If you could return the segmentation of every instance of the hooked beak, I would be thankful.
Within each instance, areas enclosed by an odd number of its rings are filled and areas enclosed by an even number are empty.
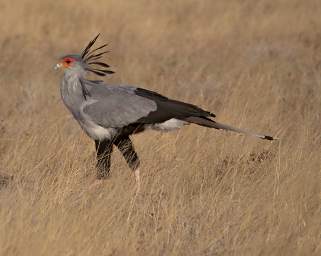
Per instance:
[[[58,70],[59,69],[63,66],[62,63],[58,63],[54,66],[54,70]]]

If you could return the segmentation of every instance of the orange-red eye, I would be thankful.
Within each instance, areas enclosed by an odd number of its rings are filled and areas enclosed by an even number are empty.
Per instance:
[[[63,59],[63,64],[66,68],[70,66],[70,64],[72,64],[75,60],[75,59],[68,57],[67,57]]]
[[[64,61],[66,64],[69,64],[73,62],[75,60],[71,58],[65,58]]]

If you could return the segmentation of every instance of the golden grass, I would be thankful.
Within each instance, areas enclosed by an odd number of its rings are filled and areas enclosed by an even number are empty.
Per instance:
[[[0,99],[1,118],[0,134],[0,255],[320,255],[320,174],[321,38],[320,1],[280,0],[272,1],[197,1],[187,0],[165,1],[86,1],[82,0],[56,1],[13,0],[0,2],[0,48],[1,52]],[[112,175],[102,186],[92,187],[95,177],[94,145],[83,133],[62,104],[59,93],[60,75],[51,70],[60,55],[78,51],[98,32],[102,33],[102,41],[111,42],[112,53],[108,57],[116,73],[108,82],[133,84],[158,91],[171,97],[197,104],[217,114],[219,120],[238,126],[266,132],[282,137],[281,141],[269,142],[194,126],[168,134],[149,132],[133,137],[142,162],[142,190],[136,198],[134,178],[117,150],[113,156]]]

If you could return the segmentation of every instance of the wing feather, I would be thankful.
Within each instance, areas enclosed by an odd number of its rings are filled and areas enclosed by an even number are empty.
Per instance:
[[[183,120],[191,116],[198,117],[216,117],[213,113],[204,110],[194,105],[170,99],[158,93],[144,89],[127,86],[106,86],[101,83],[97,84],[90,81],[86,80],[86,84],[89,86],[90,100],[85,103],[83,107],[83,113],[95,123],[104,127],[121,128],[131,124],[156,124],[164,122],[173,118]]]
[[[175,100],[170,99],[159,94],[155,92],[144,89],[138,88],[135,91],[136,94],[147,99],[153,100],[157,105],[157,110],[150,112],[148,116],[142,117],[138,122],[149,123],[161,123],[173,118],[183,120],[188,117],[194,116],[199,117],[215,117],[215,114],[204,110],[197,106],[187,103]]]
[[[134,123],[138,120],[146,116],[157,108],[156,103],[151,100],[139,96],[134,93],[135,88],[129,87],[121,87],[113,86],[115,87],[104,86],[104,84],[90,85],[89,90],[91,96],[89,100],[85,102],[82,108],[82,111],[86,118],[88,118],[95,123],[106,128],[121,128]]]

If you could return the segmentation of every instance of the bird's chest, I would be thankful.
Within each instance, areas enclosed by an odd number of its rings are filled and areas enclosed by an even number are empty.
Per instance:
[[[79,82],[77,80],[73,80],[69,81],[64,80],[62,83],[61,88],[61,97],[65,105],[68,109],[74,116],[77,119],[81,118],[80,117],[80,110],[82,103],[83,105],[84,100]]]
[[[87,99],[89,100],[83,102],[82,106],[80,108],[81,121],[79,122],[83,129],[87,134],[90,137],[95,140],[110,139],[112,139],[117,133],[117,129],[113,128],[108,128],[100,126],[100,125],[93,121],[91,117],[87,114],[84,112],[85,107],[96,102],[96,100],[91,99]]]
[[[108,139],[112,139],[116,134],[117,130],[113,128],[106,128],[99,125],[92,121],[90,117],[84,113],[83,109],[86,105],[96,102],[90,99],[85,99],[83,93],[79,79],[71,76],[69,78],[68,76],[62,81],[61,88],[61,96],[63,101],[65,105],[68,109],[73,115],[87,135],[93,139],[96,140]]]

